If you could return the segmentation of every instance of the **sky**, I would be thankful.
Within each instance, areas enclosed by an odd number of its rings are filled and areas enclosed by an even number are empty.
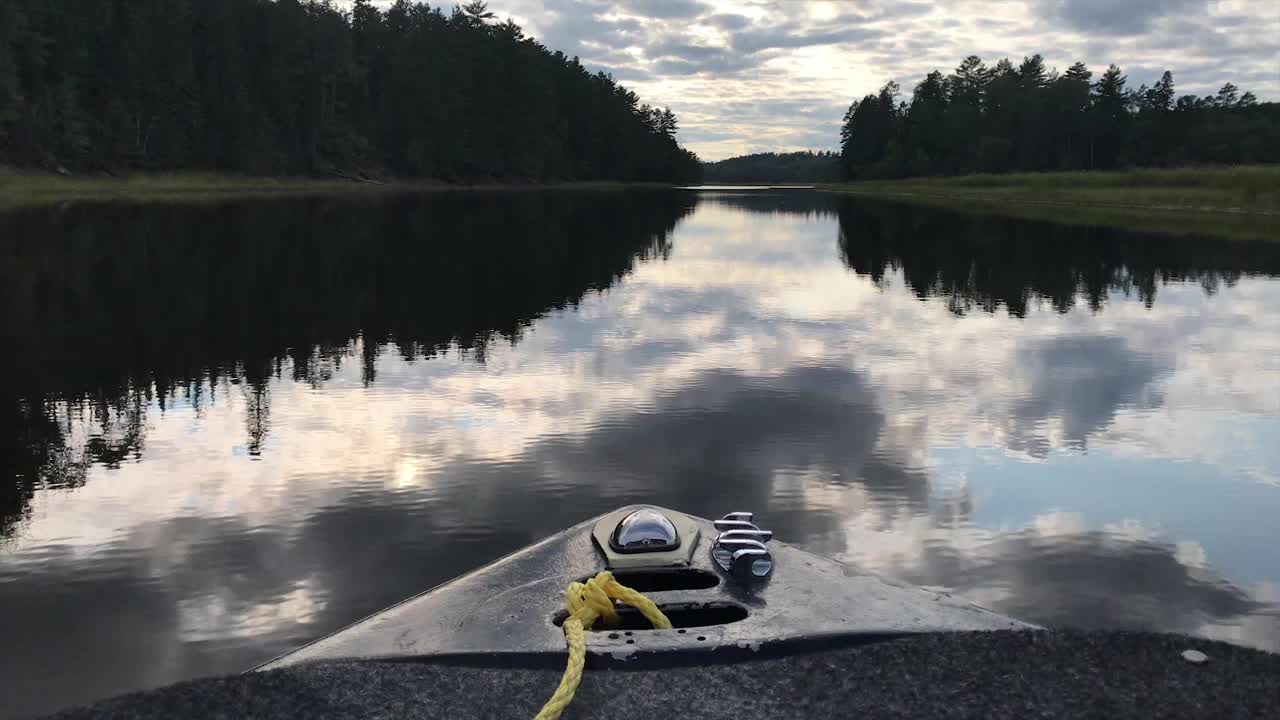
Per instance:
[[[1172,69],[1179,93],[1208,94],[1228,80],[1264,99],[1280,99],[1280,0],[802,0],[490,0],[489,6],[501,19],[512,18],[547,47],[580,57],[587,67],[607,70],[651,104],[668,106],[680,117],[680,141],[708,161],[751,152],[836,148],[841,118],[852,100],[874,91],[892,78],[907,91],[930,70],[950,71],[968,54],[977,54],[992,64],[1004,56],[1016,61],[1037,51],[1060,70],[1081,59],[1097,72],[1115,62],[1128,72],[1132,87],[1155,80],[1164,69]]]

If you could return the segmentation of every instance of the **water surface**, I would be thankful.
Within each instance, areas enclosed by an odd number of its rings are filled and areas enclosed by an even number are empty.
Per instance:
[[[278,201],[193,207],[73,206],[0,215],[0,673],[0,715],[22,717],[120,692],[207,674],[239,671],[580,520],[630,502],[653,502],[704,515],[750,508],[783,540],[911,582],[948,589],[996,610],[1049,626],[1174,630],[1280,651],[1280,557],[1275,546],[1280,489],[1280,246],[1149,235],[973,216],[796,191],[458,194],[413,198]]]

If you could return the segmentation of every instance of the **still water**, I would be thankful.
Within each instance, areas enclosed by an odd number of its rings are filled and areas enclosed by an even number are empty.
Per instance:
[[[197,207],[76,206],[5,214],[0,228],[0,716],[19,717],[193,676],[239,671],[578,521],[623,504],[649,501],[704,515],[749,508],[783,540],[917,584],[949,589],[993,609],[1048,626],[1174,630],[1280,651],[1280,244],[1183,239],[976,216],[787,191],[467,194],[395,199],[277,201]]]

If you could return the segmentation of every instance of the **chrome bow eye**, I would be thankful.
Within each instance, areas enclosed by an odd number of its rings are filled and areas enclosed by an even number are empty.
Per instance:
[[[658,552],[678,549],[680,542],[679,535],[673,523],[664,515],[653,509],[644,508],[630,513],[619,522],[610,538],[612,549],[620,553],[635,553]]]

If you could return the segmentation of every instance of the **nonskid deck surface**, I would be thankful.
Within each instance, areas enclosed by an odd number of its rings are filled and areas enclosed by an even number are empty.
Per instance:
[[[1166,635],[1025,631],[997,631],[908,636],[839,650],[710,665],[640,670],[589,670],[566,717],[618,720],[691,717],[731,720],[747,718],[1080,718],[1280,718],[1280,655],[1202,640]],[[451,665],[438,661],[325,662],[190,683],[113,700],[54,716],[62,720],[208,718],[312,718],[392,720],[411,718],[531,718],[558,682],[561,670]],[[1194,648],[1208,655],[1208,662],[1193,665],[1180,654]]]

